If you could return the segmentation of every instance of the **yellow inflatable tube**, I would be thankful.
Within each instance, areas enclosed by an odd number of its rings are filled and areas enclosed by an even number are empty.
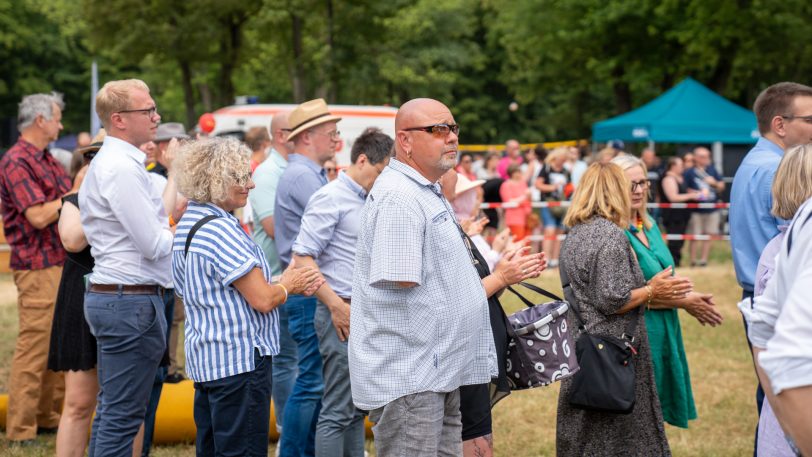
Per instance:
[[[164,384],[156,415],[156,421],[153,441],[157,444],[170,444],[184,442],[194,442],[196,431],[193,416],[194,388],[192,381],[187,380],[176,384]],[[6,415],[8,408],[8,395],[3,393],[0,397],[0,426],[5,429],[6,421]],[[271,405],[269,436],[274,442],[280,437],[277,431],[273,407]],[[372,438],[371,423],[366,421],[366,434],[368,438]]]

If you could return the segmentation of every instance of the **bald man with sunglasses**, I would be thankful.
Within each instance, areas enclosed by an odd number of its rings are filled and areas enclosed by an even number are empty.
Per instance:
[[[485,383],[497,375],[497,364],[485,290],[473,264],[473,257],[438,182],[441,176],[456,165],[459,127],[449,109],[437,100],[416,99],[403,104],[396,117],[396,154],[371,190],[362,213],[355,266],[350,323],[349,356],[353,400],[357,407],[370,412],[378,455],[457,456],[462,454],[459,386]]]

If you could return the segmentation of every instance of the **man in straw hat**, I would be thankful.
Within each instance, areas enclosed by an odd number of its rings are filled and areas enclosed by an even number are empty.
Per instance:
[[[154,139],[160,116],[147,86],[143,81],[132,79],[107,82],[96,96],[96,110],[107,133],[103,145],[91,163],[79,194],[82,225],[95,261],[85,298],[85,315],[98,346],[97,364],[100,389],[88,455],[130,455],[134,438],[144,419],[155,374],[166,346],[165,289],[170,286],[171,254],[174,230],[169,227],[165,198],[176,198],[175,185],[168,185],[163,197],[154,186],[144,164],[145,155],[137,146]],[[175,183],[171,171],[168,180]]]
[[[368,128],[357,138],[352,147],[350,166],[335,179],[317,191],[310,200],[303,216],[301,229],[292,249],[297,265],[312,266],[322,272],[326,281],[315,294],[318,299],[314,322],[323,361],[324,394],[318,421],[315,440],[317,457],[364,457],[364,412],[356,409],[352,401],[347,354],[347,344],[354,265],[358,233],[360,229],[360,215],[369,191],[382,171],[388,165],[394,140],[376,128]]]
[[[276,194],[281,177],[288,165],[288,155],[292,153],[293,145],[288,140],[290,111],[279,111],[273,115],[270,125],[271,141],[271,148],[267,158],[255,170],[252,178],[256,187],[249,192],[249,200],[253,221],[253,237],[264,253],[273,276],[281,275],[282,270],[275,241],[274,226],[274,210]],[[279,326],[279,353],[273,357],[272,381],[272,395],[276,421],[277,431],[281,433],[285,405],[295,383],[297,368],[297,349],[288,327],[288,318],[286,308],[282,306],[278,307]]]
[[[415,98],[401,106],[396,117],[396,156],[382,174],[369,194],[362,214],[355,266],[350,324],[349,359],[353,400],[357,407],[370,412],[378,455],[462,455],[462,433],[459,386],[486,383],[499,374],[490,323],[487,299],[470,251],[438,184],[439,178],[456,164],[459,128],[448,108],[437,100]]]
[[[326,103],[322,98],[303,103],[293,110],[289,117],[290,133],[287,140],[294,142],[294,152],[288,156],[288,166],[280,180],[275,200],[274,221],[275,240],[283,270],[290,264],[292,247],[300,229],[302,216],[310,198],[316,191],[328,182],[323,167],[324,162],[333,157],[340,137],[336,125],[341,118],[330,113]],[[315,454],[315,429],[323,391],[322,372],[322,361],[313,322],[316,308],[316,298],[291,295],[284,306],[289,318],[288,327],[297,345],[299,373],[285,407],[280,457],[311,456]]]
[[[19,327],[8,386],[9,400],[6,430],[7,438],[14,443],[33,440],[44,429],[55,429],[59,421],[59,409],[62,402],[62,377],[46,369],[53,314],[58,285],[66,256],[57,231],[57,223],[62,196],[72,192],[70,178],[65,170],[50,153],[47,146],[56,139],[62,127],[61,120],[64,104],[60,93],[26,95],[19,104],[18,123],[20,137],[0,161],[0,194],[5,235],[11,250],[10,265],[18,292],[18,309]]]

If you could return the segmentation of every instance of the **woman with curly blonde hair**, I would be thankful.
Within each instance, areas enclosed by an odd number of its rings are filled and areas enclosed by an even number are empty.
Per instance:
[[[190,200],[188,207],[178,224],[173,246],[173,276],[177,293],[184,301],[186,309],[185,336],[186,369],[195,386],[194,418],[197,429],[196,444],[198,455],[226,455],[267,456],[271,385],[271,357],[279,351],[279,328],[277,307],[286,301],[288,294],[312,294],[324,281],[313,268],[295,269],[293,264],[274,283],[262,249],[242,230],[237,218],[230,213],[246,204],[249,190],[253,188],[247,148],[234,138],[211,138],[183,144],[174,163],[179,191]]]

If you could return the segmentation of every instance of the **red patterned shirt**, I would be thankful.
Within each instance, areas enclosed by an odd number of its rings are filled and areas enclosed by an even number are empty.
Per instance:
[[[41,230],[34,228],[24,215],[24,211],[33,206],[58,199],[71,189],[71,180],[66,171],[47,150],[41,150],[21,138],[3,156],[0,162],[0,202],[6,239],[11,248],[10,268],[14,270],[36,270],[63,264],[66,255],[58,234],[56,222]]]

